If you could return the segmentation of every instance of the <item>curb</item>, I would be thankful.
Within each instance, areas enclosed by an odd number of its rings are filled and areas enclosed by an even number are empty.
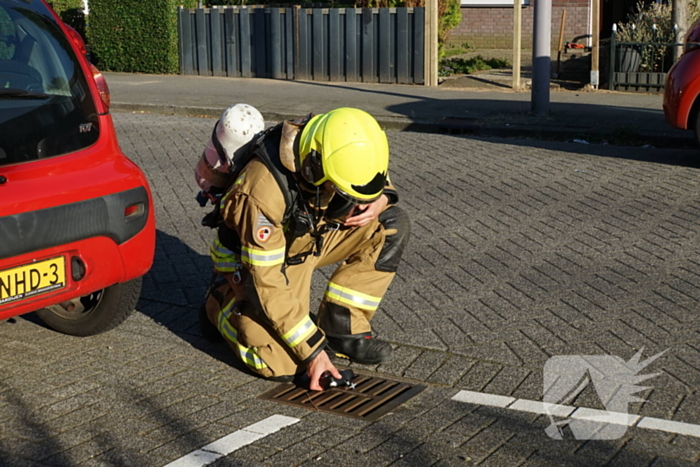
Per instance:
[[[593,140],[591,144],[611,140],[606,144],[633,146],[651,146],[659,148],[680,149],[698,149],[698,144],[692,131],[679,131],[675,133],[660,132],[630,133],[623,136],[627,141],[617,143],[613,142],[621,137],[612,132],[588,128],[564,128],[539,125],[505,124],[496,124],[483,120],[476,120],[447,118],[440,121],[410,119],[402,117],[377,116],[376,119],[384,130],[485,137],[516,138],[570,142],[576,139]],[[219,118],[223,109],[218,108],[122,103],[114,102],[110,110],[122,112],[149,113],[207,118]],[[266,121],[276,122],[298,118],[299,115],[294,115],[271,112],[264,112]]]

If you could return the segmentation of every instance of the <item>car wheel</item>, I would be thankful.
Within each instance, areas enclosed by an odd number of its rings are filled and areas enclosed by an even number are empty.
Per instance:
[[[124,321],[133,311],[140,295],[142,280],[140,277],[127,282],[116,284],[84,296],[39,310],[37,314],[46,325],[57,331],[67,334],[78,336],[88,336],[98,334],[113,329]]]

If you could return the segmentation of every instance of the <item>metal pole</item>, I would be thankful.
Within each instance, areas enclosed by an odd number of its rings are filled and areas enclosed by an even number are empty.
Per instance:
[[[616,43],[616,38],[617,26],[614,22],[612,26],[612,31],[610,45],[609,67],[608,88],[610,90],[615,90],[615,84],[614,80],[615,76],[615,67]]]
[[[600,5],[599,0],[592,0],[592,43],[591,62],[590,83],[594,89],[598,89],[599,81],[599,52],[600,30]]]
[[[682,43],[688,26],[688,1],[682,0],[672,0],[672,21],[675,26],[674,31],[675,32],[674,39],[674,43]],[[674,63],[682,54],[682,46],[673,46],[673,53]]]
[[[513,81],[512,85],[513,89],[517,91],[520,90],[521,52],[521,29],[522,25],[521,14],[521,0],[514,0],[514,20],[513,43]]]
[[[552,0],[538,0],[535,2],[534,15],[533,54],[533,69],[531,103],[531,108],[534,113],[538,115],[543,115],[549,112],[550,94],[551,52],[551,22]]]

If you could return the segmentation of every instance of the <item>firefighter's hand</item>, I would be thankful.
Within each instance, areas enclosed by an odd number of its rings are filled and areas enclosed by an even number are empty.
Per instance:
[[[388,197],[385,195],[381,195],[377,200],[370,204],[362,206],[356,206],[344,223],[347,226],[353,227],[354,226],[364,226],[377,218],[386,207],[388,203]]]
[[[320,381],[321,376],[327,371],[331,373],[334,378],[342,379],[342,376],[331,362],[326,352],[322,351],[308,364],[307,371],[310,381],[309,389],[317,391],[323,390]]]

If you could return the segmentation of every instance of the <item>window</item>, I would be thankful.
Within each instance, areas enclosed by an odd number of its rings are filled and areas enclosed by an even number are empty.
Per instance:
[[[12,0],[0,0],[0,166],[70,153],[94,144],[98,135],[96,108],[81,68],[70,44],[48,11],[37,9],[30,4],[18,3]]]

